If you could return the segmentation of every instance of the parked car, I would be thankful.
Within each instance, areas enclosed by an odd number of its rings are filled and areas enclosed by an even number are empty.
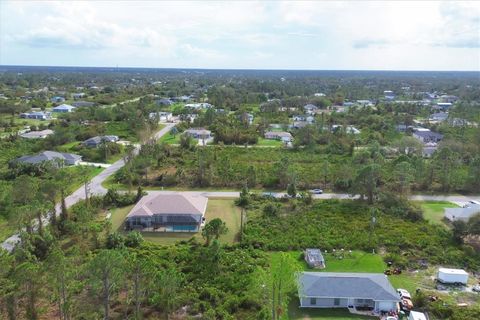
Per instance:
[[[411,299],[411,295],[410,294],[407,290],[399,288],[398,290],[397,288],[397,291],[401,299],[402,298]]]
[[[321,189],[313,189],[309,191],[311,194],[322,194],[323,192],[323,190]]]
[[[472,289],[473,292],[477,292],[480,293],[480,284],[473,286]]]

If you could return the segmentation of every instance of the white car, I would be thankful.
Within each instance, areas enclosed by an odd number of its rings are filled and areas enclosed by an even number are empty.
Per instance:
[[[323,190],[321,189],[313,189],[309,191],[311,194],[322,194],[323,192]]]
[[[398,295],[399,293],[400,298],[411,299],[411,295],[410,294],[407,290],[399,288],[398,290],[397,288]]]

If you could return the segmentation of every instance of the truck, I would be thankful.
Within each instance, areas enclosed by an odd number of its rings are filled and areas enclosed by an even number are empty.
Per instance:
[[[437,280],[442,283],[445,284],[459,284],[466,285],[468,281],[468,274],[465,270],[459,269],[458,269],[439,268],[437,276]]]

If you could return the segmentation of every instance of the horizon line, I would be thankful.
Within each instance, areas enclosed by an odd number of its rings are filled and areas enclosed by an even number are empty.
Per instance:
[[[406,69],[402,70],[388,69],[280,69],[282,68],[275,69],[259,68],[261,69],[249,68],[215,68],[193,67],[152,67],[118,66],[85,66],[63,65],[46,65],[0,64],[0,67],[19,67],[52,68],[98,68],[121,69],[147,69],[170,70],[207,70],[220,71],[225,70],[230,71],[346,71],[369,72],[467,72],[480,73],[480,70],[436,70]]]

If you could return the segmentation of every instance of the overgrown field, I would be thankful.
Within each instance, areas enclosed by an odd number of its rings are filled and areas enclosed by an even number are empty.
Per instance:
[[[263,200],[257,200],[252,203],[248,213],[248,222],[245,229],[244,244],[267,250],[278,250],[285,251],[316,247],[330,251],[334,249],[355,250],[360,249],[371,253],[372,249],[386,251],[390,259],[401,265],[416,266],[418,259],[424,259],[434,264],[439,264],[476,269],[480,268],[480,258],[479,254],[467,247],[462,247],[454,242],[451,232],[440,226],[431,224],[422,220],[413,222],[379,210],[375,211],[375,223],[372,225],[372,214],[370,206],[354,201],[325,200],[308,205],[299,202],[294,205],[287,203],[271,202]],[[264,209],[268,206],[273,206],[277,209]]]

